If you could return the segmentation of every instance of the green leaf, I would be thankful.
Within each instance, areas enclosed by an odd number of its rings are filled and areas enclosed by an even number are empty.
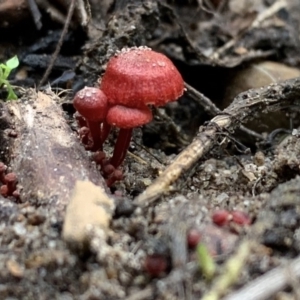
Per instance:
[[[14,92],[11,86],[10,85],[9,83],[7,86],[8,93],[7,98],[7,100],[17,100],[18,98],[16,94]]]
[[[11,58],[7,61],[6,62],[6,66],[12,70],[13,69],[17,68],[19,65],[19,61],[17,56],[15,54],[15,56]]]

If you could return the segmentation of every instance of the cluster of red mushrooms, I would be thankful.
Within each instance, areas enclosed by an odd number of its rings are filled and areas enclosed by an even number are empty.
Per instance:
[[[0,183],[2,184],[0,187],[0,194],[4,197],[12,196],[16,198],[19,198],[19,193],[17,190],[17,178],[16,174],[12,172],[8,173],[6,173],[7,171],[7,166],[2,162],[0,162]]]
[[[76,112],[75,117],[80,128],[79,133],[80,138],[86,149],[95,152],[94,159],[100,168],[108,186],[112,185],[123,178],[123,173],[120,167],[125,158],[130,142],[133,128],[141,126],[151,121],[153,117],[149,106],[163,106],[169,102],[177,100],[184,93],[184,83],[181,75],[172,62],[165,55],[156,52],[145,46],[124,48],[116,53],[109,61],[99,87],[86,87],[78,92],[75,96],[73,102]],[[109,134],[112,127],[119,127],[119,132],[112,157],[108,159],[103,150],[103,145]]]

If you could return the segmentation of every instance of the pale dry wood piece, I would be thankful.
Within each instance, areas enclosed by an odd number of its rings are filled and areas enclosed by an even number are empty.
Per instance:
[[[101,188],[88,181],[77,181],[70,202],[67,207],[64,223],[62,236],[65,241],[74,246],[83,249],[87,247],[90,240],[90,233],[92,229],[96,227],[102,229],[105,233],[109,226],[115,207],[113,200],[105,193],[104,189]]]
[[[141,206],[148,205],[164,194],[174,189],[172,186],[179,177],[186,172],[196,166],[196,164],[217,142],[220,133],[226,133],[233,130],[242,123],[255,118],[256,114],[263,111],[276,110],[290,106],[300,106],[300,78],[296,78],[262,88],[250,90],[240,94],[235,98],[231,105],[227,108],[219,115],[215,117],[205,126],[201,126],[198,134],[191,144],[177,156],[174,160],[150,186],[141,194],[135,198],[134,203]]]
[[[147,287],[149,288],[144,288],[144,289],[133,294],[124,299],[125,300],[137,300],[152,299],[155,294],[155,293],[152,287]]]
[[[254,280],[249,283],[239,290],[228,295],[222,300],[241,300],[239,299],[248,300],[266,300],[271,298],[278,292],[282,290],[287,287],[291,280],[291,277],[294,277],[298,282],[300,275],[300,256],[293,260],[286,266],[278,267],[268,272]]]
[[[256,18],[251,25],[251,28],[259,27],[263,21],[273,16],[277,13],[282,9],[287,7],[288,6],[288,2],[285,0],[280,0],[276,1],[267,9],[261,12]]]
[[[96,184],[105,188],[105,183],[100,173],[90,160],[87,152],[80,143],[76,134],[70,128],[65,119],[64,114],[59,105],[53,100],[58,98],[55,94],[49,92],[49,95],[39,92],[38,94],[33,90],[29,90],[28,93],[21,102],[11,102],[7,103],[7,108],[12,113],[8,117],[12,123],[17,133],[17,138],[10,138],[11,159],[8,163],[10,167],[18,176],[19,186],[22,186],[21,197],[22,201],[27,201],[38,206],[43,205],[54,211],[54,215],[63,217],[66,206],[70,200],[71,194],[77,180],[89,180]]]

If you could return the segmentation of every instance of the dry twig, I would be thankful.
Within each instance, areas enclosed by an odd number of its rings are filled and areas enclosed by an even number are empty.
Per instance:
[[[290,262],[288,266],[284,266],[278,267],[268,272],[256,279],[251,282],[239,290],[232,293],[222,300],[241,300],[239,299],[248,300],[263,300],[270,299],[277,292],[283,289],[289,284],[291,275],[299,280],[300,274],[300,256]]]
[[[34,0],[28,0],[28,2],[29,8],[33,18],[35,24],[37,29],[40,30],[42,28],[42,24],[41,20],[42,16],[36,3]]]
[[[188,84],[186,83],[185,82],[185,86],[187,90],[187,94],[189,94],[198,104],[202,106],[205,111],[211,116],[215,116],[223,112],[211,101],[211,100],[201,93]],[[254,137],[256,139],[260,140],[264,140],[263,136],[252,130],[242,125],[241,124],[240,129],[240,130],[249,135]]]
[[[67,16],[61,35],[55,50],[51,58],[49,65],[44,74],[39,84],[37,89],[39,89],[48,78],[48,77],[50,74],[58,55],[62,46],[64,38],[67,33],[71,20],[72,16],[74,11],[75,5],[76,0],[71,0],[71,1]]]

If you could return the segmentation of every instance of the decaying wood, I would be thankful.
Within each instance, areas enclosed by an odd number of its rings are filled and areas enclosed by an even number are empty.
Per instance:
[[[115,208],[114,201],[105,193],[104,189],[101,188],[88,181],[77,181],[69,204],[68,204],[64,221],[63,232],[62,234],[65,241],[74,247],[83,250],[87,248],[90,241],[90,231],[96,227],[103,230],[104,234],[107,232]]]
[[[134,200],[135,204],[144,206],[149,204],[154,201],[167,192],[172,191],[172,186],[179,177],[196,165],[196,164],[218,141],[220,135],[236,129],[240,124],[253,119],[258,112],[266,112],[270,110],[275,110],[300,105],[300,78],[296,78],[262,88],[250,90],[242,93],[237,96],[229,107],[224,110],[221,114],[215,117],[205,126],[201,126],[198,135],[188,147],[177,156],[171,165],[167,167],[165,171],[141,194]]]
[[[55,95],[51,91],[48,95],[30,90],[27,95],[23,97],[22,101],[8,103],[7,106],[11,112],[10,119],[17,133],[17,139],[10,138],[11,159],[9,163],[10,168],[17,174],[19,183],[22,188],[21,193],[21,197],[22,201],[28,201],[37,205],[45,205],[59,214],[63,212],[70,199],[72,191],[77,180],[89,180],[95,184],[105,188],[105,184],[101,175],[94,165],[89,161],[88,154],[80,143],[75,133],[71,130],[64,117],[63,112],[53,99],[55,99]]]

